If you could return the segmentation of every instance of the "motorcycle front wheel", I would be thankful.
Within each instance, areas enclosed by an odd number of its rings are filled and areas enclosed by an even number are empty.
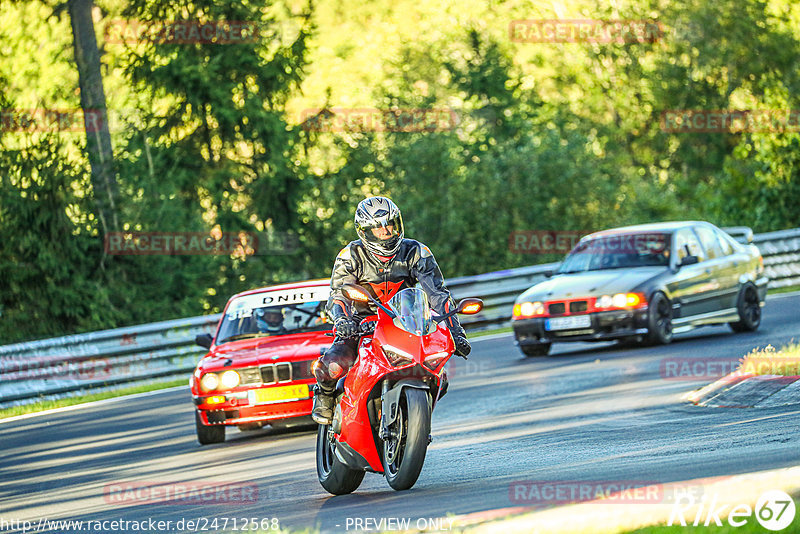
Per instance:
[[[316,464],[319,482],[325,490],[334,495],[350,494],[357,489],[364,478],[365,472],[349,468],[337,458],[334,451],[335,443],[335,438],[330,425],[319,425],[317,437],[316,456]]]
[[[427,393],[424,389],[404,388],[400,398],[399,412],[397,418],[389,428],[391,437],[384,442],[383,458],[385,475],[390,486],[396,490],[405,490],[411,488],[417,480],[423,467],[429,441],[431,422],[431,416]]]

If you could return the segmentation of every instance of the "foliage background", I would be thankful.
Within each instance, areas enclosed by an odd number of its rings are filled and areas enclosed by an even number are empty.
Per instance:
[[[759,232],[800,226],[800,139],[797,132],[727,133],[666,133],[659,125],[662,111],[680,109],[800,109],[800,5],[788,0],[632,0],[624,2],[439,1],[383,0],[367,3],[354,0],[274,3],[243,1],[96,0],[94,20],[101,52],[119,188],[118,215],[124,230],[163,232],[237,230],[292,232],[301,244],[295,253],[252,256],[106,256],[95,212],[84,134],[80,131],[40,132],[0,128],[0,344],[218,311],[232,293],[265,284],[301,278],[328,277],[334,254],[353,236],[351,221],[354,205],[366,195],[380,193],[394,198],[403,210],[408,235],[431,246],[447,278],[548,261],[554,257],[513,254],[507,244],[511,231],[532,229],[585,230],[658,220],[699,218],[721,225],[748,225]],[[80,101],[69,16],[58,0],[5,1],[0,10],[0,109],[79,109]],[[121,20],[259,20],[266,38],[244,45],[117,43],[104,40],[104,28]],[[507,33],[513,19],[578,19],[644,19],[660,21],[665,33],[656,43],[515,43]],[[432,132],[314,132],[300,124],[309,109],[332,108],[449,108],[459,116],[456,128]]]

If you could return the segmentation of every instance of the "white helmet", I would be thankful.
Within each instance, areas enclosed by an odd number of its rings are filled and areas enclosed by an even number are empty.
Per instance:
[[[361,201],[358,205],[355,212],[355,227],[358,235],[364,245],[374,254],[386,257],[393,256],[399,249],[404,236],[403,220],[399,208],[391,200],[385,197],[371,197]]]

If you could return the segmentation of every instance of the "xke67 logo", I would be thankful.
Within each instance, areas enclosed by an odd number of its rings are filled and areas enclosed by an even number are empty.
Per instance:
[[[718,504],[716,494],[707,504],[704,497],[698,504],[692,495],[681,496],[675,503],[669,518],[668,526],[676,525],[687,526],[687,522],[693,526],[723,526],[722,518],[726,518],[728,524],[732,527],[740,527],[748,523],[754,516],[758,523],[763,527],[771,531],[781,531],[790,525],[794,519],[796,510],[794,502],[790,496],[781,490],[770,490],[760,496],[754,509],[747,504],[732,505],[728,504]],[[694,511],[693,515],[690,510]]]

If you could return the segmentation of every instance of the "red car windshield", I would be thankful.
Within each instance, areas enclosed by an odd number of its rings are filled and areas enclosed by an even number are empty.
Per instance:
[[[669,266],[671,235],[667,233],[648,233],[639,233],[604,235],[580,241],[563,262],[558,270],[560,274],[599,270],[651,266]]]
[[[315,331],[331,330],[331,326],[325,313],[326,301],[312,301],[292,304],[265,306],[253,306],[253,299],[237,299],[230,303],[223,318],[218,332],[216,344],[242,339],[283,335]]]

